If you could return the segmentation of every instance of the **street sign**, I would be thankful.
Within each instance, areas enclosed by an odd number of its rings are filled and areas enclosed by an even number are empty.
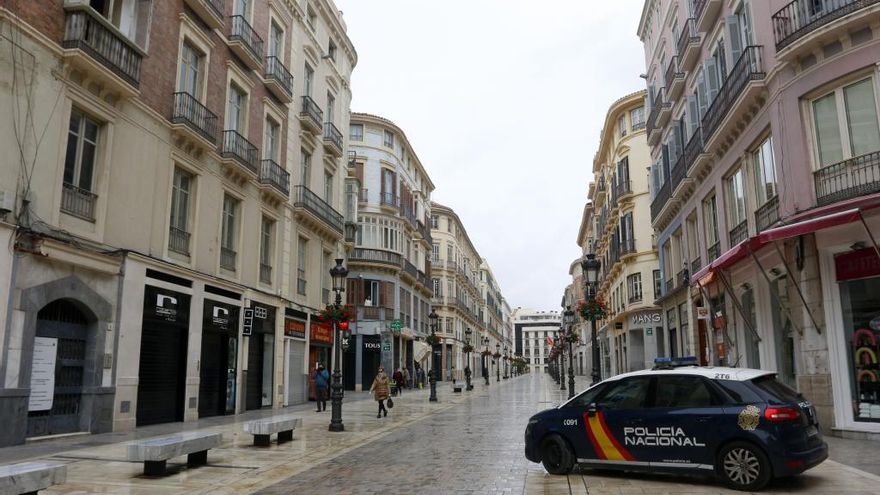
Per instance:
[[[653,329],[649,328],[647,329],[646,330],[646,335],[650,336],[653,335]]]
[[[390,343],[387,342],[382,344],[382,350],[388,352],[386,351],[391,351],[391,347]]]
[[[254,312],[253,308],[245,308],[243,311],[243,315],[242,336],[250,336],[252,332]]]
[[[391,323],[391,329],[396,332],[400,332],[403,326],[402,321],[399,319],[394,319]]]

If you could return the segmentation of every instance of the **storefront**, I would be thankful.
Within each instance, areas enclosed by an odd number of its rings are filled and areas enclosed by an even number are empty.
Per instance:
[[[239,319],[239,307],[205,298],[203,308],[201,354],[199,370],[200,375],[198,409],[199,417],[205,417],[230,414],[235,414],[236,381]]]
[[[326,323],[316,321],[316,317],[313,316],[309,327],[310,337],[309,341],[308,390],[308,400],[315,400],[315,389],[314,372],[320,362],[326,369],[332,373],[333,366],[332,359],[332,351],[333,337],[332,326]]]
[[[246,400],[245,410],[259,409],[273,406],[273,390],[275,339],[275,308],[254,302],[250,305],[253,310],[252,329],[248,339],[246,386],[245,396]]]
[[[368,390],[377,374],[378,368],[382,363],[382,344],[380,335],[363,335],[361,349],[361,366],[362,390]]]
[[[182,293],[147,285],[145,288],[138,381],[136,422],[137,426],[180,421],[184,421],[185,392],[190,296]]]
[[[629,315],[627,319],[629,363],[631,371],[653,367],[653,362],[656,357],[660,356],[659,352],[662,347],[662,336],[662,316],[660,311],[641,311]]]
[[[285,311],[284,334],[284,356],[285,370],[284,405],[300,404],[308,401],[308,379],[306,375],[306,363],[305,359],[306,353],[306,324],[307,314],[287,307]]]

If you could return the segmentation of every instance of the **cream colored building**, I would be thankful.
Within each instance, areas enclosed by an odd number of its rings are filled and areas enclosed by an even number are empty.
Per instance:
[[[514,328],[514,339],[515,355],[522,356],[531,373],[547,373],[550,364],[549,357],[551,347],[550,343],[555,340],[561,327],[561,313],[554,311],[540,311],[523,308],[516,308],[512,313],[511,317]]]
[[[12,261],[0,256],[0,343],[0,415],[13,425],[0,434],[0,445],[20,443],[27,437],[61,433],[131,430],[137,425],[175,421],[303,402],[307,395],[307,348],[314,343],[311,320],[328,296],[330,259],[345,258],[342,220],[345,140],[339,129],[348,129],[351,71],[358,60],[340,14],[331,0],[280,2],[228,0],[222,12],[205,0],[65,2],[22,2],[0,6],[0,26],[17,39],[0,38],[0,138],[11,159],[0,164],[0,207],[11,205],[4,221],[17,225]],[[35,358],[57,352],[57,358],[82,363],[69,383],[58,384],[35,403]],[[247,332],[241,315],[252,310],[255,318]]]
[[[652,303],[656,297],[655,279],[659,277],[657,252],[653,242],[653,233],[650,222],[650,200],[647,170],[651,162],[645,131],[644,99],[646,92],[642,91],[621,98],[612,104],[606,116],[599,147],[593,162],[594,181],[589,190],[589,204],[585,211],[578,240],[584,254],[594,253],[601,263],[598,293],[608,306],[608,318],[598,324],[599,343],[601,349],[603,377],[650,367],[655,357],[666,355],[667,336],[663,334],[659,309]],[[584,322],[585,356],[591,356],[589,324]],[[581,277],[580,269],[573,266],[571,271],[576,280]]]

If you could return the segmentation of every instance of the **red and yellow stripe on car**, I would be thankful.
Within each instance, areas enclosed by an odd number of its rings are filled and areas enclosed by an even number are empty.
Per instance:
[[[587,435],[598,458],[602,460],[634,461],[635,459],[615,438],[611,433],[606,423],[602,412],[598,412],[591,416],[587,412],[583,415]]]

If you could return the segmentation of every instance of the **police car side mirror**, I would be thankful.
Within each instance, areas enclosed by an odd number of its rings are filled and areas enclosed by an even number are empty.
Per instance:
[[[598,409],[596,403],[592,403],[588,405],[587,410],[588,415],[592,417],[593,416],[597,413]]]

